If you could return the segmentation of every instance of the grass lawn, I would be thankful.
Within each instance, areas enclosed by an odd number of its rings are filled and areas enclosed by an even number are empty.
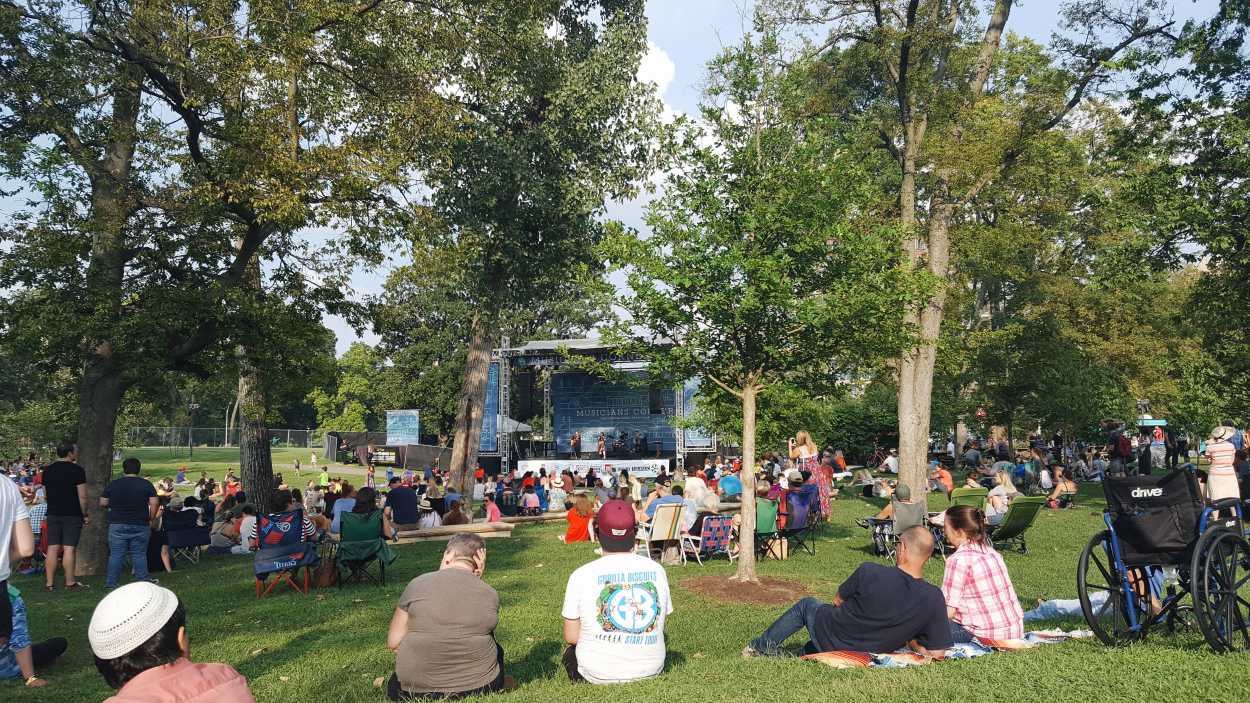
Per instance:
[[[1129,701],[1162,699],[1241,699],[1250,683],[1250,655],[1219,656],[1211,653],[1199,635],[1152,635],[1146,644],[1114,650],[1088,640],[900,670],[838,670],[795,660],[741,660],[738,652],[779,614],[783,607],[730,605],[708,600],[680,586],[694,576],[732,574],[726,562],[668,568],[676,608],[667,625],[668,671],[659,679],[628,685],[593,689],[569,685],[558,661],[562,650],[559,612],[565,581],[573,569],[593,558],[590,545],[566,546],[555,539],[561,527],[520,526],[512,539],[490,541],[486,580],[501,594],[502,614],[497,635],[505,651],[507,671],[522,683],[518,691],[490,698],[500,703],[578,700],[621,701],[955,701]],[[385,586],[354,586],[302,596],[288,592],[257,602],[252,591],[250,558],[213,556],[160,577],[186,603],[193,659],[229,662],[247,677],[259,702],[384,701],[373,680],[391,674],[394,659],[385,646],[386,627],[396,599],[409,579],[436,566],[442,543],[403,545]],[[41,577],[14,576],[14,584],[22,590],[29,606],[33,639],[59,635],[71,640],[67,657],[42,673],[52,684],[42,690],[23,689],[18,681],[0,683],[0,701],[98,701],[110,694],[92,663],[85,632],[94,605],[103,594],[101,578],[85,579],[95,588],[87,593],[41,592]],[[1029,555],[1005,554],[1018,594],[1027,609],[1038,598],[1075,597],[1075,568],[1079,550],[1100,525],[1101,492],[1097,485],[1084,487],[1080,507],[1058,513],[1043,512],[1031,535]],[[869,559],[867,534],[851,521],[876,508],[858,497],[835,500],[832,523],[817,541],[817,556],[794,554],[788,562],[762,562],[761,575],[799,579],[824,599],[861,562]],[[193,477],[204,467],[220,474],[238,450],[197,450],[197,461],[186,461]],[[140,451],[150,477],[173,471],[182,460],[161,461]],[[927,577],[940,583],[942,564],[930,562]],[[285,469],[294,455],[282,451],[274,459]],[[1053,624],[1069,628],[1085,626],[1078,620]]]

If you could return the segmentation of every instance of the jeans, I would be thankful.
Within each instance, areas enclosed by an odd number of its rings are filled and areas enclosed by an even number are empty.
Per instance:
[[[762,654],[773,655],[780,653],[782,642],[806,627],[810,641],[804,646],[804,653],[814,653],[833,649],[817,641],[816,624],[817,613],[826,604],[812,597],[807,597],[800,600],[783,614],[760,636],[749,643],[751,648]]]
[[[108,532],[109,552],[106,580],[106,587],[115,587],[121,575],[124,556],[129,554],[135,579],[141,581],[149,580],[147,560],[147,550],[150,537],[150,530],[147,524],[138,525],[130,524],[110,524]]]
[[[974,640],[974,635],[958,622],[950,621],[950,628],[951,636],[953,644],[961,644],[970,643]]]

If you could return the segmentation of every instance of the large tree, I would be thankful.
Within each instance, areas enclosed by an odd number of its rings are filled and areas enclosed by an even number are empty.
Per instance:
[[[9,296],[6,313],[30,318],[64,367],[76,370],[79,439],[92,504],[111,474],[116,419],[125,390],[139,380],[168,369],[198,370],[205,354],[233,353],[249,340],[246,310],[258,308],[257,271],[283,291],[270,303],[335,307],[341,301],[340,278],[304,276],[312,264],[298,233],[308,226],[326,226],[339,233],[348,257],[371,254],[400,224],[419,171],[468,109],[446,96],[458,79],[478,78],[467,52],[510,51],[508,29],[541,2],[442,0],[417,4],[385,0],[355,4],[310,0],[240,4],[227,0],[143,3],[35,0],[0,5],[0,175],[21,185],[26,205],[5,227],[0,263],[6,282],[34,295]],[[103,520],[94,506],[80,562],[86,570],[102,568],[106,553]]]
[[[649,236],[626,231],[609,241],[608,256],[626,270],[628,289],[617,302],[628,316],[607,338],[648,359],[651,381],[679,382],[696,376],[738,399],[741,416],[743,500],[737,580],[756,581],[754,543],[757,404],[762,392],[793,374],[820,375],[831,385],[863,358],[897,352],[906,336],[898,311],[916,298],[917,287],[896,261],[897,231],[862,214],[868,176],[818,120],[808,120],[795,104],[795,82],[786,70],[777,35],[769,27],[713,60],[700,125],[683,132],[679,165],[668,174],[664,195],[648,209]]]
[[[773,10],[788,17],[830,28],[827,41],[812,49],[829,67],[812,103],[862,130],[866,139],[882,152],[892,172],[885,183],[896,197],[895,216],[905,233],[903,254],[913,267],[946,284],[951,273],[955,216],[1007,171],[1036,138],[1062,124],[1076,106],[1111,77],[1111,63],[1136,44],[1160,35],[1165,29],[1149,15],[1163,3],[1154,1],[1116,3],[1099,0],[1065,2],[1058,14],[1073,38],[1055,38],[1052,53],[1038,52],[1031,43],[1012,40],[1005,34],[1013,0],[778,0]],[[918,344],[898,359],[900,477],[920,496],[925,481],[938,346],[949,289],[939,284],[926,301],[909,309],[905,320],[919,331]]]
[[[462,294],[470,307],[467,318],[468,344],[453,430],[452,482],[466,494],[478,450],[490,353],[505,320],[556,301],[580,298],[584,279],[597,280],[594,246],[602,236],[600,217],[607,201],[631,197],[644,177],[651,152],[652,121],[659,115],[652,85],[637,80],[637,67],[646,48],[646,22],[642,0],[581,0],[574,2],[548,2],[508,35],[510,52],[478,60],[475,75],[465,77],[448,91],[473,113],[460,125],[447,157],[428,172],[438,226],[419,225],[431,244],[456,248],[464,265]]]

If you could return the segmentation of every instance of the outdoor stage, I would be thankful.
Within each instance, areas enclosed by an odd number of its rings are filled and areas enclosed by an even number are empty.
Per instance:
[[[585,476],[592,468],[598,476],[604,473],[618,474],[623,470],[638,478],[653,478],[662,472],[667,472],[671,466],[671,458],[653,459],[523,459],[516,462],[517,475],[523,476],[527,471],[538,475],[540,469],[546,469],[547,474],[570,472],[577,476]]]
[[[537,341],[493,350],[489,371],[479,454],[488,460],[498,458],[502,472],[524,461],[526,466],[546,465],[549,471],[555,461],[574,461],[582,473],[593,467],[599,470],[609,465],[619,468],[637,461],[638,470],[683,467],[688,455],[700,455],[717,451],[715,439],[698,430],[678,427],[682,420],[692,411],[699,385],[697,378],[673,386],[648,383],[645,360],[624,357],[597,339]],[[611,380],[577,369],[570,361],[576,357],[589,357],[597,362],[610,363],[624,378]],[[598,439],[603,435],[607,459],[598,459]],[[581,437],[580,449],[576,453],[571,443],[576,433]],[[579,461],[576,456],[597,458]]]

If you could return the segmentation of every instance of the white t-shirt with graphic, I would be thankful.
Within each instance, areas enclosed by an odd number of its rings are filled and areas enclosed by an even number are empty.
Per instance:
[[[576,651],[579,673],[588,681],[594,683],[619,683],[652,677],[662,672],[666,652],[664,628],[667,615],[673,612],[667,575],[659,562],[631,553],[610,553],[574,571],[568,579],[562,613],[564,619],[580,619],[581,627]]]

